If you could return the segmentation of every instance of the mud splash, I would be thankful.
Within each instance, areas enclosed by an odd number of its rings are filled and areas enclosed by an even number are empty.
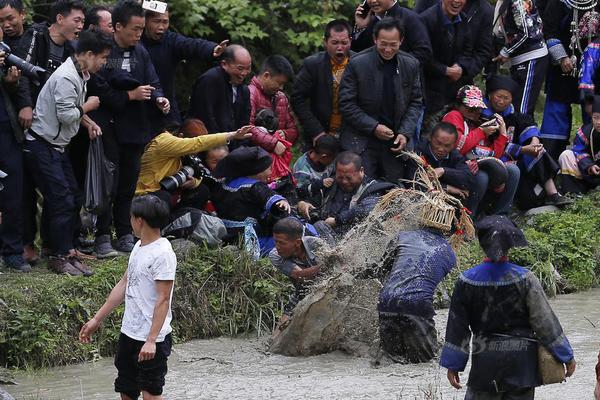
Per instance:
[[[313,357],[290,357],[268,354],[265,337],[259,338],[222,338],[190,342],[175,347],[169,366],[165,395],[165,399],[284,399],[288,400],[331,399],[463,399],[465,390],[454,391],[446,382],[446,371],[433,363],[410,365],[389,365],[373,368],[369,358],[357,358],[338,352]],[[586,292],[563,296],[551,301],[575,350],[578,366],[574,377],[564,384],[537,388],[536,399],[548,400],[563,399],[591,399],[595,380],[594,368],[598,354],[600,333],[600,288]],[[18,400],[73,400],[77,399],[96,400],[117,399],[112,389],[115,372],[111,359],[104,359],[96,363],[57,368],[42,372],[17,374],[16,380],[21,384],[2,386]],[[436,319],[436,324],[442,335],[447,315],[446,311],[440,311]],[[468,375],[464,372],[461,377],[465,382]]]

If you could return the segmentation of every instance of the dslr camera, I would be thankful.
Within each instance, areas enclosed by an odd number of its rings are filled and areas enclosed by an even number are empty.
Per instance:
[[[176,191],[185,182],[192,177],[197,178],[202,178],[207,176],[207,172],[200,158],[196,155],[189,155],[182,159],[183,166],[178,172],[170,176],[165,177],[159,182],[162,189],[172,193]]]
[[[14,66],[21,70],[22,74],[26,76],[38,87],[46,71],[45,69],[34,65],[18,57],[13,54],[11,49],[8,45],[3,42],[0,42],[0,51],[3,51],[5,54],[5,64],[10,67],[10,66]]]

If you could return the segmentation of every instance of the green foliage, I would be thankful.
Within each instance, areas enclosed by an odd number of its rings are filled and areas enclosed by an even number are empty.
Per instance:
[[[95,336],[92,344],[84,345],[77,342],[78,331],[103,303],[110,290],[122,276],[126,267],[126,259],[94,263],[95,275],[89,278],[59,276],[42,271],[26,275],[18,274],[5,274],[0,284],[0,366],[27,368],[47,367],[95,359],[102,355],[113,355],[119,334],[123,310],[122,305],[104,321],[103,326]],[[219,335],[234,335],[242,332],[270,330],[281,309],[281,304],[285,299],[290,285],[269,263],[255,263],[236,249],[208,250],[196,247],[185,259],[179,261],[173,303],[173,329],[176,342]]]

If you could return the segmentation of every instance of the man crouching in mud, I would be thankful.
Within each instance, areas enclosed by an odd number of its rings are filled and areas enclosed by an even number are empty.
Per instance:
[[[311,236],[304,236],[304,225],[296,217],[287,217],[278,221],[273,228],[273,235],[276,247],[270,252],[269,258],[272,264],[284,274],[292,279],[295,291],[284,309],[284,313],[276,327],[273,333],[273,337],[277,336],[287,325],[295,307],[308,293],[309,285],[320,272],[320,266],[315,253],[322,243],[319,238]]]

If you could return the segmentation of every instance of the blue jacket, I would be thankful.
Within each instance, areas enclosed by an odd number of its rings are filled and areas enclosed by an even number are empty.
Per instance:
[[[153,64],[166,97],[170,100],[171,108],[170,112],[167,116],[167,120],[181,122],[180,112],[177,104],[175,90],[175,75],[176,69],[180,62],[185,59],[197,59],[209,61],[213,61],[213,51],[217,44],[208,40],[186,37],[173,31],[166,31],[159,41],[153,40],[143,34],[141,43],[147,51]],[[157,108],[157,113],[154,113],[154,117],[160,116],[160,112]]]

